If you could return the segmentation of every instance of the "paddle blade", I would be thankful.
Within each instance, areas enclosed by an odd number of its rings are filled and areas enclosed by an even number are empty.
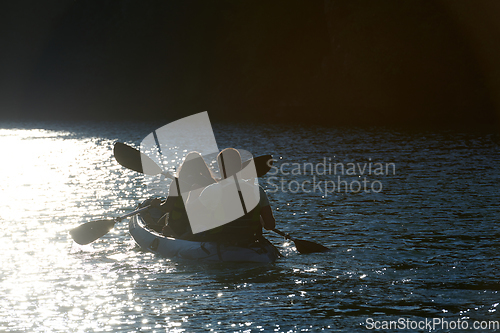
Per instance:
[[[253,160],[255,165],[257,177],[261,177],[268,173],[271,168],[272,164],[272,155],[264,155],[256,157]],[[242,163],[242,169],[243,169],[250,163],[252,159],[251,159]]]
[[[103,236],[109,232],[113,227],[116,221],[112,220],[97,220],[99,221],[94,221],[83,224],[69,231],[71,236],[75,242],[81,245],[85,245],[90,243]]]
[[[305,240],[301,240],[293,239],[294,242],[297,250],[299,253],[304,254],[320,252],[325,252],[330,250],[330,249],[320,244]]]
[[[114,156],[118,163],[127,168],[135,171],[141,173],[149,175],[156,175],[162,173],[162,169],[152,160],[146,155],[142,153],[138,150],[125,144],[120,142],[116,142],[114,146]]]
[[[261,177],[268,173],[271,168],[273,160],[271,155],[261,155],[263,156],[259,156],[254,159],[255,164],[257,173],[257,177]]]

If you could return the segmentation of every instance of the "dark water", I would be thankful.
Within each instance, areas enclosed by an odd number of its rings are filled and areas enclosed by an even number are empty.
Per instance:
[[[332,248],[330,253],[298,255],[292,244],[273,234],[267,236],[286,256],[274,264],[206,264],[195,262],[174,262],[138,250],[128,235],[126,222],[122,222],[108,235],[88,246],[77,246],[66,233],[69,229],[87,221],[117,216],[133,210],[136,204],[147,196],[142,176],[118,165],[112,157],[112,145],[117,140],[137,146],[148,133],[164,124],[90,123],[75,125],[48,123],[24,124],[0,123],[0,145],[2,152],[0,198],[0,221],[3,231],[0,235],[0,331],[11,332],[209,332],[239,332],[368,331],[369,321],[423,321],[436,319],[467,322],[470,331],[485,331],[471,327],[475,321],[499,321],[500,211],[500,152],[498,135],[485,133],[439,132],[410,133],[379,129],[334,129],[285,126],[214,125],[219,147],[236,146],[258,155],[271,153],[277,159],[276,166],[283,169],[260,180],[267,189],[280,228],[298,238],[312,240]],[[304,162],[314,166],[325,161],[331,163],[371,165],[373,173],[324,174],[324,167],[303,171]],[[313,187],[312,182],[337,181],[339,176],[348,185],[330,194]],[[403,330],[401,326],[398,331],[432,331],[427,328]],[[368,192],[356,185],[368,181]],[[385,172],[374,173],[381,162]]]

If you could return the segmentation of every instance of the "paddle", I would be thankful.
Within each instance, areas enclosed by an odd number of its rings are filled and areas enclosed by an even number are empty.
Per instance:
[[[132,147],[120,142],[116,142],[114,146],[114,156],[118,163],[127,168],[143,174],[152,175],[162,174],[171,179],[176,179],[173,175],[168,172],[163,172],[161,168],[153,160],[143,153]],[[256,167],[257,177],[263,177],[271,168],[273,159],[271,155],[262,155],[253,159]],[[251,160],[248,160],[242,163],[242,168],[249,164]]]
[[[84,245],[88,244],[105,235],[114,227],[115,223],[120,221],[126,218],[140,213],[146,210],[150,207],[148,206],[144,207],[124,215],[117,217],[112,220],[100,220],[88,222],[70,230],[69,232],[74,241],[80,245]]]
[[[273,229],[272,232],[273,231],[289,240],[293,241],[295,245],[298,252],[302,254],[305,254],[319,252],[325,252],[330,250],[330,249],[320,244],[315,243],[310,241],[302,240],[295,239],[290,236],[287,234],[277,229]]]
[[[162,174],[170,178],[174,179],[176,178],[167,172],[162,172],[161,168],[152,160],[146,155],[134,148],[120,142],[116,142],[114,148],[115,159],[123,166],[137,172],[152,175]],[[303,254],[328,251],[329,249],[322,245],[309,241],[295,239],[275,228],[273,231],[294,242],[298,252]],[[273,160],[271,155],[264,155],[254,158],[255,168],[256,166],[257,177],[263,177],[271,168]],[[249,164],[251,160],[248,160],[242,163],[242,168]],[[90,242],[100,237],[108,232],[112,227],[101,235],[90,241]],[[77,228],[85,226],[83,225]]]
[[[254,158],[253,157],[257,177],[261,177],[268,173],[272,166],[273,160],[272,155],[261,155],[263,156],[258,156]],[[242,169],[243,169],[250,163],[252,159],[250,159],[242,163]]]
[[[146,155],[142,153],[138,150],[132,147],[120,142],[116,142],[114,146],[114,156],[118,163],[127,168],[143,174],[151,175],[164,174],[165,176],[172,175],[163,173],[162,169],[150,158]]]

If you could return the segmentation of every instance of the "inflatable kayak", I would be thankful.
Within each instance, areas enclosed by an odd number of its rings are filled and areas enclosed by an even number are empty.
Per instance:
[[[210,262],[246,262],[271,263],[277,260],[281,255],[277,249],[266,239],[262,237],[255,242],[245,247],[213,242],[204,242],[184,240],[165,236],[147,227],[142,215],[135,215],[129,222],[129,231],[136,243],[144,250],[149,251],[167,258],[199,260]]]

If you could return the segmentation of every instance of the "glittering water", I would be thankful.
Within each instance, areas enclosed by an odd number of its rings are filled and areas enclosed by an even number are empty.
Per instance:
[[[268,190],[279,228],[299,238],[312,240],[333,248],[330,253],[298,255],[290,243],[273,234],[267,236],[286,256],[274,264],[210,264],[170,261],[139,250],[131,240],[124,221],[103,238],[87,246],[75,245],[66,231],[86,221],[109,218],[129,212],[147,195],[142,176],[118,165],[112,155],[113,142],[120,141],[137,146],[149,132],[163,124],[101,123],[67,124],[62,123],[0,124],[1,169],[0,202],[0,332],[133,332],[200,332],[204,331],[235,332],[366,331],[366,320],[424,319],[438,317],[450,320],[499,320],[499,236],[500,152],[498,136],[493,134],[444,132],[406,133],[386,130],[334,129],[278,126],[215,125],[219,147],[233,146],[251,151],[256,155],[272,153],[279,171],[260,180]],[[340,175],[348,184],[365,179],[382,183],[382,192],[356,191],[325,193],[313,187],[312,182],[337,180],[338,175],[298,171],[298,165],[323,163],[325,158],[328,163],[395,163],[395,173]]]

